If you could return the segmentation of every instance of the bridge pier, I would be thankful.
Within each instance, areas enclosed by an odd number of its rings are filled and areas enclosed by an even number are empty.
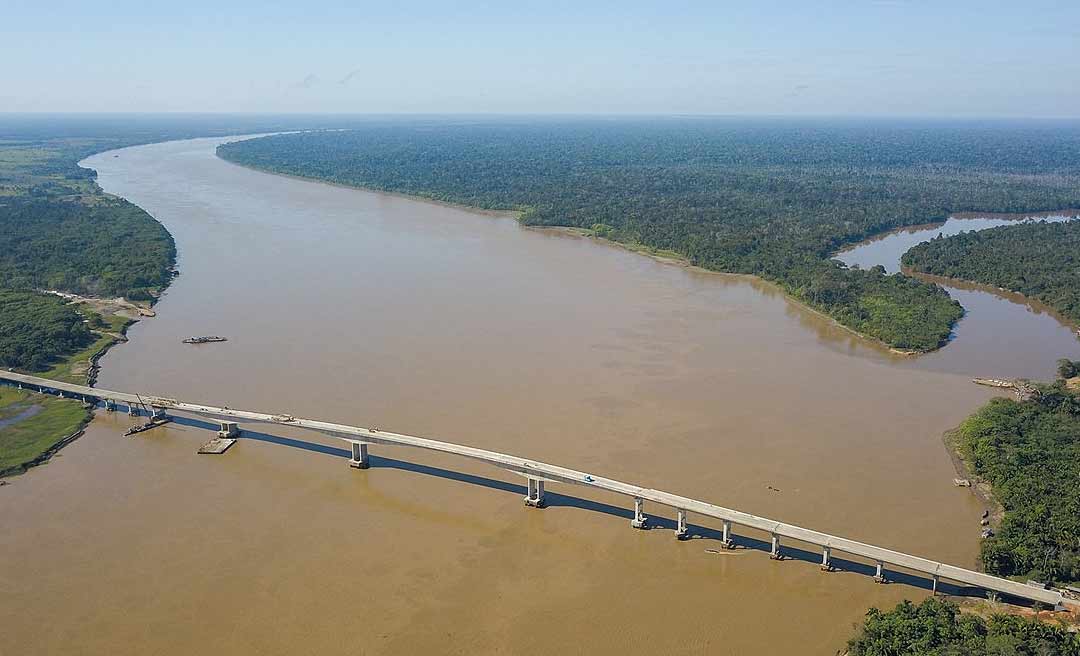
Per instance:
[[[677,527],[675,535],[677,540],[684,540],[689,537],[687,522],[687,514],[685,510],[679,509],[677,511]]]
[[[774,560],[781,560],[780,547],[780,541],[779,537],[775,532],[771,536],[771,545],[770,558]]]
[[[643,508],[644,500],[639,497],[635,497],[635,505],[634,518],[631,522],[631,527],[638,529],[645,529],[649,518],[643,513]]]
[[[883,565],[883,561],[876,561],[876,573],[874,579],[876,583],[883,584],[887,582],[887,580],[884,574]]]
[[[821,566],[821,570],[828,572],[833,570],[833,569],[830,563],[830,548],[826,545],[823,550]]]
[[[139,415],[139,411],[136,406],[129,403],[128,408],[128,415],[133,417]]]
[[[734,549],[734,543],[731,537],[731,522],[727,520],[723,520],[722,525],[722,538],[721,543],[724,548],[729,549]]]
[[[219,429],[216,435],[220,438],[234,438],[239,436],[240,432],[237,422],[219,420]]]
[[[932,592],[935,597],[938,591],[939,576],[935,574],[932,577]]]
[[[168,416],[165,408],[156,408],[156,407],[152,409],[151,420],[160,420],[164,419]]]
[[[526,506],[537,508],[542,508],[546,506],[545,497],[545,480],[529,477],[527,478],[528,488],[527,496],[523,499]]]
[[[109,399],[104,399],[104,407],[105,411],[110,412],[115,411],[115,402]]]
[[[368,443],[358,442],[351,442],[351,448],[352,452],[349,464],[351,468],[364,469],[369,468],[368,447]]]

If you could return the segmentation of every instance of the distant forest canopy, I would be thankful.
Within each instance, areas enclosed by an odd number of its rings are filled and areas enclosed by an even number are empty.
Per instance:
[[[1045,303],[1072,321],[1080,323],[1080,218],[1064,223],[1037,222],[1006,226],[975,232],[968,232],[920,244],[909,251],[902,258],[903,265],[914,270],[936,275],[962,279],[1008,289]]]
[[[889,229],[932,221],[960,211],[1021,212],[1080,206],[1080,123],[969,123],[797,120],[643,119],[426,122],[409,125],[372,125],[349,131],[281,135],[220,146],[219,154],[228,160],[262,169],[486,208],[520,210],[525,224],[580,227],[621,242],[676,252],[695,264],[721,271],[755,274],[776,282],[799,299],[859,331],[902,349],[931,350],[943,344],[963,310],[937,286],[876,270],[849,269],[829,258],[840,247]]]

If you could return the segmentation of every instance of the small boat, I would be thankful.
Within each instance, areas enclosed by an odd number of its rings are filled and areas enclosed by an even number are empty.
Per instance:
[[[183,340],[183,343],[188,344],[199,344],[219,342],[223,342],[227,341],[227,338],[218,336],[199,336],[197,337],[191,337]]]

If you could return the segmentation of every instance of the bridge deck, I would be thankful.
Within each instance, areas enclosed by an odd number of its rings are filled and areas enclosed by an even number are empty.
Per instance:
[[[662,491],[614,480],[559,466],[492,451],[414,436],[280,414],[272,414],[190,403],[168,398],[119,392],[66,383],[0,370],[0,380],[31,387],[40,391],[56,390],[83,397],[185,412],[200,415],[290,426],[316,431],[350,442],[412,447],[452,454],[484,462],[506,470],[541,479],[593,488],[637,498],[801,542],[891,565],[922,574],[1057,607],[1065,605],[1077,607],[1077,602],[1065,598],[1060,591],[1041,588],[789,524]]]

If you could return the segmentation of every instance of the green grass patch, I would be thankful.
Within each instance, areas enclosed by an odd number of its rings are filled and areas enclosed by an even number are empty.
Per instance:
[[[0,392],[0,421],[9,420],[36,406],[42,407],[38,413],[0,428],[0,476],[22,472],[26,465],[47,452],[65,437],[79,430],[90,419],[90,413],[80,402],[69,399],[60,399],[4,387]]]

